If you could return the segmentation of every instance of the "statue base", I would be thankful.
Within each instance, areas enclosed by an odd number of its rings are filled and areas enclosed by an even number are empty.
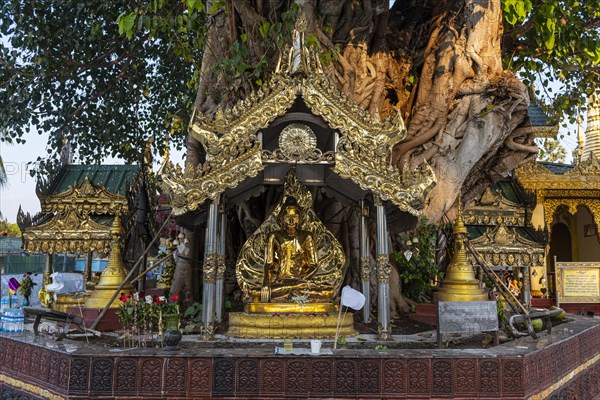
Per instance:
[[[248,313],[334,313],[338,311],[340,307],[336,304],[328,303],[306,303],[302,305],[295,303],[285,303],[254,302],[245,304],[244,311]]]
[[[461,302],[476,301],[486,301],[490,299],[487,292],[479,287],[479,280],[443,280],[441,289],[433,295],[435,304],[439,301]]]
[[[322,339],[335,337],[339,314],[335,312],[316,312],[309,309],[310,303],[303,306],[303,311],[299,312],[288,311],[266,312],[235,312],[229,313],[229,328],[227,332],[228,336],[244,338],[267,338],[271,339],[282,338],[303,338]],[[354,328],[353,314],[346,313],[341,315],[340,331],[339,335],[347,337],[359,334]],[[294,306],[298,308],[298,304],[282,303],[261,303],[276,306]],[[326,303],[314,303],[313,306],[318,304],[322,306],[328,305],[338,308],[334,305]]]

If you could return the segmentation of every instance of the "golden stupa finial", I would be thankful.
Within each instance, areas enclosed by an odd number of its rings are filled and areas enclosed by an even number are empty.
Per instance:
[[[455,223],[454,230],[454,234],[465,234],[467,233],[467,229],[464,223],[463,217],[462,206],[462,196],[463,195],[459,194],[458,199],[458,210],[457,217]]]
[[[298,14],[294,29],[299,32],[305,32],[308,26],[308,21],[304,12],[302,8]]]

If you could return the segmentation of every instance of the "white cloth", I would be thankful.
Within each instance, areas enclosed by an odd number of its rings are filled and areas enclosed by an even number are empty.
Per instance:
[[[356,290],[349,286],[345,286],[342,290],[341,298],[341,302],[342,306],[346,306],[355,310],[359,310],[364,306],[366,299],[364,295],[360,292]]]

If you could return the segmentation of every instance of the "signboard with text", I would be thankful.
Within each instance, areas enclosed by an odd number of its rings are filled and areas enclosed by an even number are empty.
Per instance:
[[[557,298],[558,303],[600,303],[600,262],[556,262]]]

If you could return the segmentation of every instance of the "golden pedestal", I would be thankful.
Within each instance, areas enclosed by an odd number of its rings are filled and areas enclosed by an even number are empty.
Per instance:
[[[83,297],[75,297],[70,294],[58,294],[56,301],[52,304],[51,308],[54,310],[64,312],[68,312],[67,309],[69,307],[85,307],[85,300],[88,295],[87,294]]]
[[[466,302],[469,301],[483,301],[488,300],[488,294],[479,286],[479,282],[475,277],[473,267],[469,264],[465,250],[465,243],[467,235],[467,231],[462,218],[462,205],[459,198],[459,209],[457,219],[453,231],[455,239],[454,252],[451,262],[447,269],[446,274],[442,283],[440,290],[434,294],[434,302],[441,301]]]
[[[246,306],[246,312],[233,312],[229,314],[229,325],[228,336],[244,338],[266,338],[270,339],[287,338],[308,338],[319,339],[335,337],[338,318],[337,306],[330,303],[308,303],[302,306],[292,303],[251,303]],[[341,316],[340,336],[354,336],[358,334],[354,327],[353,314],[346,313]],[[279,310],[261,312],[249,311],[254,309],[271,310]],[[330,311],[313,311],[315,310],[332,310]]]
[[[86,300],[84,305],[88,308],[104,308],[126,277],[127,273],[124,267],[121,255],[120,247],[118,239],[122,232],[120,224],[120,219],[118,215],[115,218],[111,232],[113,235],[113,242],[109,262],[101,274],[100,279],[91,295]],[[128,293],[133,290],[133,286],[129,282],[120,291],[124,293]],[[116,308],[119,306],[118,295],[115,302],[114,300],[109,308]]]

